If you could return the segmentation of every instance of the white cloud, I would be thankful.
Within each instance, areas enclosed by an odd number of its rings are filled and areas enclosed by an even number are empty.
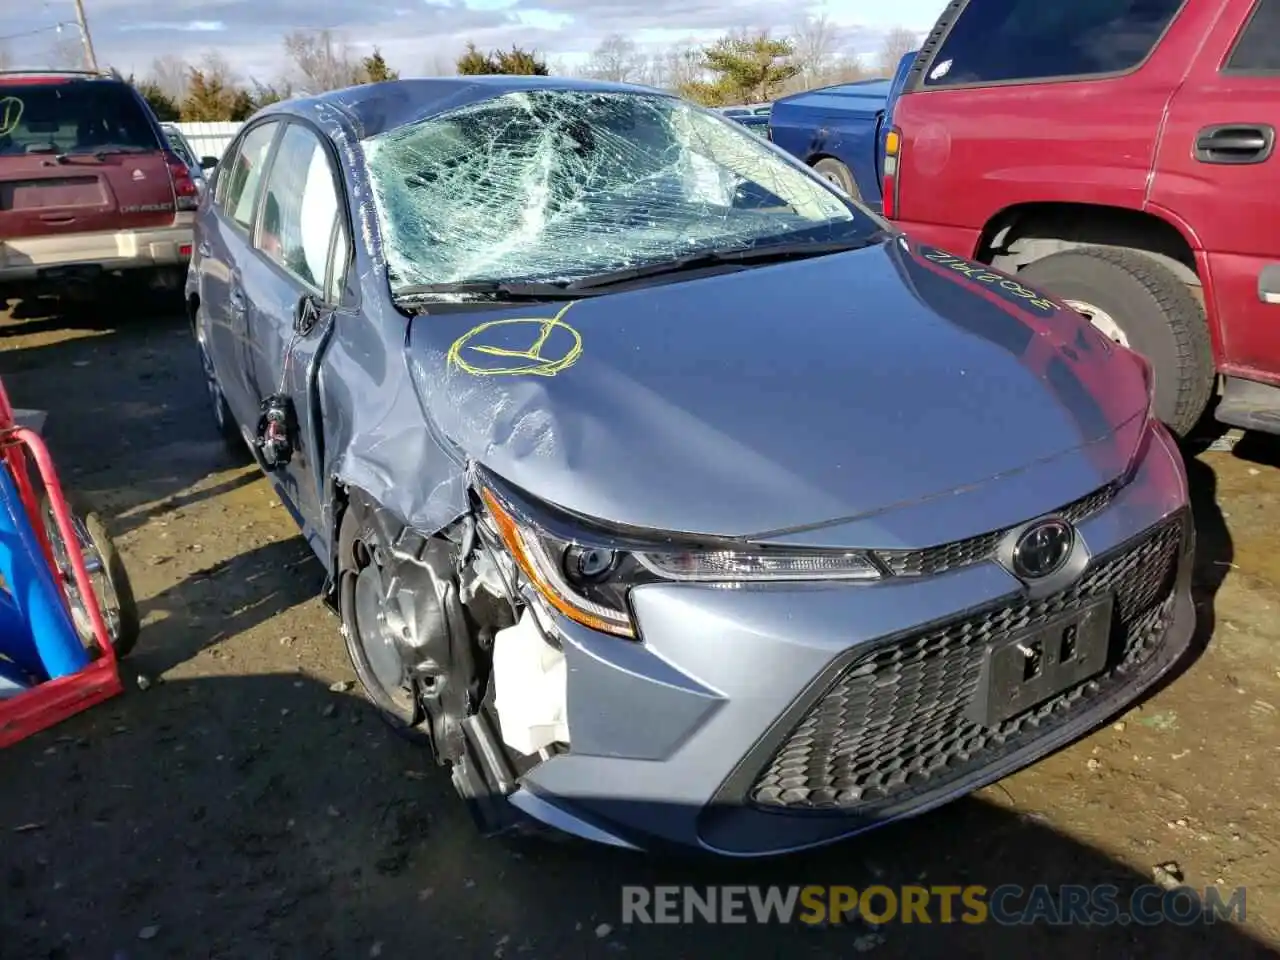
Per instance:
[[[228,30],[224,21],[197,20],[179,22],[171,21],[145,21],[134,24],[128,23],[121,24],[117,29],[123,32],[142,31],[208,32],[220,32]]]

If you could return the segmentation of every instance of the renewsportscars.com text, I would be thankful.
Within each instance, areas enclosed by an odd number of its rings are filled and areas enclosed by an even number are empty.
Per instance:
[[[621,922],[644,924],[736,923],[825,925],[860,919],[872,924],[907,923],[925,924],[1074,925],[1098,926],[1127,925],[1152,926],[1167,923],[1183,925],[1245,920],[1245,888],[1199,890],[1186,886],[1169,889],[1155,885],[1141,886],[1127,893],[1113,885],[1037,885],[1029,888],[1011,884],[991,887],[977,885],[883,886],[856,887],[821,885],[778,887],[741,886],[695,887],[669,886],[623,886]]]

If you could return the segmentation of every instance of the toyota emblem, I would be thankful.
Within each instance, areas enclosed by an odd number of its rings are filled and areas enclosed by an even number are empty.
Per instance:
[[[1075,538],[1073,527],[1062,519],[1047,519],[1031,525],[1019,536],[1014,547],[1012,559],[1014,572],[1024,579],[1042,579],[1060,570],[1065,564],[1071,553]]]

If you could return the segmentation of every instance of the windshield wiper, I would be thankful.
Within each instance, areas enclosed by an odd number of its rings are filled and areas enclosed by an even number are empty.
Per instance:
[[[563,289],[571,293],[586,291],[628,282],[634,280],[727,264],[756,263],[813,257],[865,248],[879,243],[889,235],[883,231],[877,231],[870,235],[849,240],[791,242],[716,249],[696,252],[667,261],[611,271],[573,281],[564,285]]]
[[[146,153],[150,152],[147,148],[136,146],[110,145],[98,148],[88,149],[76,149],[64,151],[58,151],[56,146],[51,144],[47,150],[41,149],[40,153],[55,153],[51,162],[61,165],[77,159],[93,159],[103,163],[108,156],[115,155]],[[28,152],[35,152],[29,148]]]
[[[394,299],[445,294],[473,294],[511,300],[573,299],[593,295],[596,291],[635,280],[716,266],[806,258],[866,248],[880,243],[890,235],[883,230],[862,237],[836,241],[813,241],[778,243],[746,247],[734,247],[700,251],[666,261],[620,269],[565,282],[478,281],[410,285],[394,290]]]
[[[501,299],[518,300],[574,299],[578,296],[568,291],[568,285],[561,283],[514,282],[500,281],[475,281],[471,282],[448,282],[407,285],[393,290],[393,299],[400,300],[413,297],[452,294],[491,296]]]

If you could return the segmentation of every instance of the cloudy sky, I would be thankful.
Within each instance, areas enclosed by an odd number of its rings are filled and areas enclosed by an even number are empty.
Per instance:
[[[784,34],[806,11],[805,4],[771,0],[389,0],[185,0],[83,0],[100,64],[144,74],[154,57],[167,53],[197,59],[204,50],[219,50],[243,75],[269,79],[283,70],[280,38],[290,30],[331,28],[358,49],[378,46],[393,66],[412,74],[431,73],[452,60],[469,39],[482,48],[520,46],[535,47],[554,62],[570,64],[584,60],[602,36],[618,32],[655,51],[683,39],[708,40],[736,27],[767,27]],[[820,0],[809,5],[808,13],[823,14],[841,28],[842,44],[851,52],[874,55],[884,31],[897,25],[920,31],[928,30],[946,0]],[[76,41],[73,0],[0,0],[0,44],[13,65],[38,66],[58,46]]]

